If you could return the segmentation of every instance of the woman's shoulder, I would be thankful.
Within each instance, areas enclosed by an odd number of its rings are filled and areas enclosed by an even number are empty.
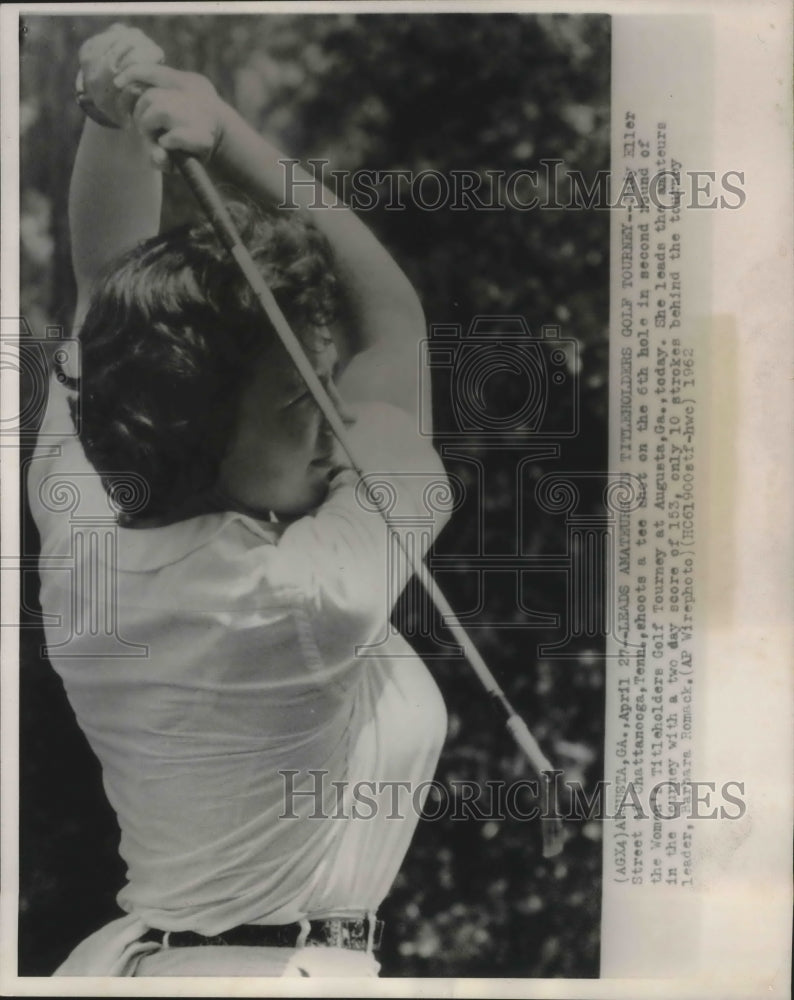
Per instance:
[[[236,512],[216,512],[199,515],[158,527],[118,527],[117,532],[120,569],[143,572],[181,563],[186,573],[196,572],[196,563],[201,562],[214,567],[219,577],[223,567],[254,547],[275,545],[283,528]]]

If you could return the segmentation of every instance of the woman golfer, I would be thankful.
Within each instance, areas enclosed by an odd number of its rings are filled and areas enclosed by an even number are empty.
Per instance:
[[[417,822],[417,789],[431,780],[445,733],[445,711],[436,686],[405,640],[388,630],[388,616],[408,574],[390,554],[386,525],[339,454],[332,434],[243,279],[206,223],[159,235],[162,169],[170,151],[187,151],[206,161],[216,177],[235,186],[242,201],[230,207],[251,253],[348,426],[350,440],[388,496],[393,513],[423,524],[415,543],[425,547],[444,522],[425,499],[446,482],[439,459],[418,430],[419,350],[425,322],[415,292],[389,255],[354,215],[300,172],[288,195],[301,210],[285,208],[282,155],[251,130],[203,77],[165,67],[160,50],[138,30],[116,25],[81,48],[81,102],[87,115],[69,190],[72,255],[78,290],[79,371],[65,368],[53,379],[41,442],[30,472],[30,500],[41,537],[41,605],[48,618],[48,652],[79,722],[102,765],[105,790],[118,818],[127,879],[117,898],[124,915],[83,941],[60,968],[59,975],[375,975],[380,905],[400,867]]]

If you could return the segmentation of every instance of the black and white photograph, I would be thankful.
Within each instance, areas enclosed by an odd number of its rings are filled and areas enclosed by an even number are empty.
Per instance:
[[[586,785],[601,778],[604,673],[600,607],[570,618],[567,591],[576,574],[600,571],[537,488],[551,473],[583,470],[592,476],[584,511],[597,516],[606,452],[609,214],[563,208],[560,162],[589,176],[609,165],[610,18],[604,16],[462,15],[186,15],[121,18],[121,10],[107,17],[28,16],[21,26],[23,227],[36,227],[47,251],[22,260],[31,325],[78,326],[41,351],[80,355],[58,364],[36,450],[25,465],[30,547],[39,542],[39,572],[25,577],[30,628],[24,635],[21,703],[25,752],[21,793],[20,971],[50,974],[94,930],[97,956],[123,975],[284,975],[308,919],[311,963],[323,974],[413,976],[597,976],[601,864],[599,822],[571,822],[560,854],[544,858],[538,775],[505,726],[504,708],[470,670],[440,610],[416,581],[403,592],[409,556],[423,558],[473,644],[548,756]],[[351,462],[260,301],[262,279],[339,414],[345,443],[371,479],[372,501],[350,479]],[[218,196],[259,278],[228,249]],[[380,492],[405,552],[391,543],[375,503]],[[188,160],[204,166],[211,179],[197,203]],[[527,212],[533,196],[560,207]],[[108,932],[123,951],[106,957]]]
[[[350,995],[379,995],[378,980],[402,981],[413,995],[448,995],[461,980],[472,995],[595,996],[599,981],[650,997],[668,977],[672,996],[786,996],[790,963],[791,711],[790,534],[778,506],[790,485],[791,408],[783,376],[791,290],[784,277],[790,124],[769,126],[770,176],[787,189],[777,214],[756,207],[761,175],[725,120],[750,121],[750,101],[727,108],[716,85],[742,19],[666,5],[396,3],[19,5],[3,14],[3,50],[19,57],[3,78],[3,991],[120,995],[135,977],[144,996],[199,982],[202,995],[314,995],[350,979]],[[739,481],[757,444],[759,393],[778,401],[779,430],[760,459],[761,497]],[[791,12],[764,6],[779,79]],[[762,904],[769,921],[727,959],[718,956]],[[741,237],[768,218],[771,247]],[[770,356],[747,360],[766,321]],[[730,296],[752,298],[761,318],[732,310]],[[777,516],[781,534],[770,550],[759,525]],[[768,295],[759,308],[751,291],[763,273]]]

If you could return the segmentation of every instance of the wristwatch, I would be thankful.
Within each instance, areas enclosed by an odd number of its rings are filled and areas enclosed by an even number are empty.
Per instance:
[[[121,127],[101,111],[94,103],[85,90],[82,70],[79,70],[75,82],[75,101],[85,115],[99,125],[107,128],[118,129]]]

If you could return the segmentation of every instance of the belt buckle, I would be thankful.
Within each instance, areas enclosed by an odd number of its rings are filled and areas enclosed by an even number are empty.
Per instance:
[[[320,941],[318,942],[327,947],[349,948],[350,944],[349,940],[350,936],[346,925],[347,921],[342,918],[332,917],[318,921],[320,932]]]
[[[383,922],[368,913],[365,917],[353,918],[333,917],[312,921],[310,935],[304,944],[318,946],[335,947],[370,953],[379,948],[382,936]]]

